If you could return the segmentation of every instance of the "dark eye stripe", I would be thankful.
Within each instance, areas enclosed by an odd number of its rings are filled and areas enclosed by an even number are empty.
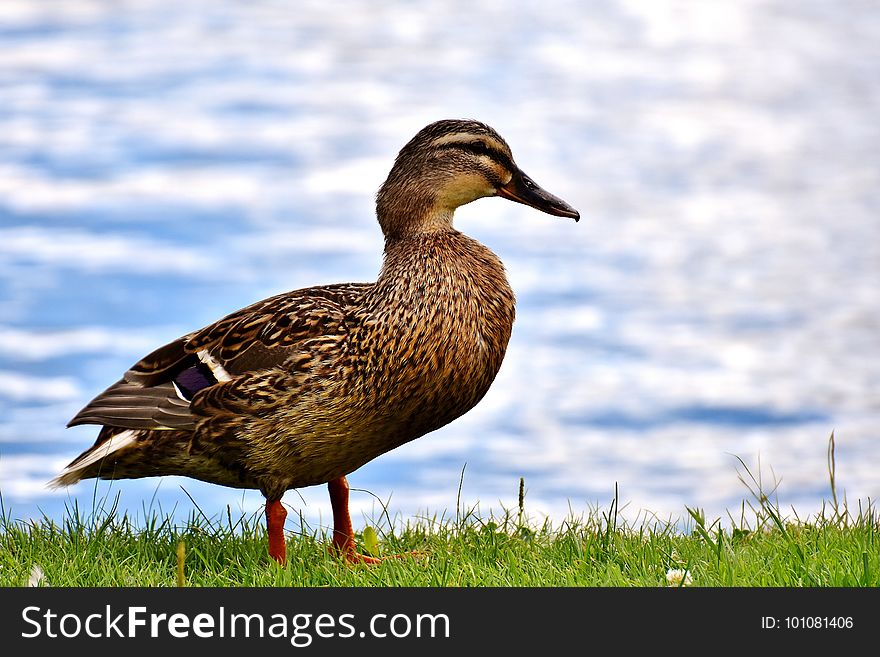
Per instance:
[[[481,141],[476,141],[472,142],[452,142],[443,144],[438,147],[443,148],[452,148],[467,151],[476,155],[480,156],[484,155],[506,168],[508,171],[513,172],[516,168],[511,159],[503,153],[489,146]]]

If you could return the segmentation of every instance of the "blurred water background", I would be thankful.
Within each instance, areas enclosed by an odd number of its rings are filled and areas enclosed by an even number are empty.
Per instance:
[[[438,118],[471,117],[488,122],[506,136],[522,169],[582,212],[579,225],[495,198],[460,209],[455,224],[500,254],[518,296],[518,319],[503,369],[486,399],[464,419],[373,461],[351,477],[355,523],[378,516],[383,502],[401,521],[479,504],[484,512],[515,506],[519,477],[525,477],[527,512],[557,521],[611,501],[617,484],[624,515],[681,518],[686,505],[704,507],[710,518],[738,512],[748,493],[738,479],[736,456],[778,481],[780,505],[807,516],[830,497],[825,454],[830,432],[836,431],[838,486],[851,502],[880,495],[880,4],[857,0],[661,0],[338,2],[4,0],[0,5],[0,491],[4,508],[16,518],[62,517],[65,505],[115,497],[134,516],[159,507],[183,517],[194,508],[187,492],[208,516],[259,510],[261,495],[174,478],[84,484],[53,493],[44,484],[95,438],[93,427],[64,428],[74,413],[150,349],[267,295],[314,284],[375,279],[383,243],[372,201],[399,148],[422,126]],[[325,489],[290,491],[284,500],[313,526],[326,526],[330,516]]]

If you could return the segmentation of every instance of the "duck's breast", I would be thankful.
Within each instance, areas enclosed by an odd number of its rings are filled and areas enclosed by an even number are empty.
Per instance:
[[[498,256],[482,245],[458,232],[420,238],[418,242],[398,250],[389,250],[376,290],[378,298],[367,321],[369,338],[363,346],[364,379],[375,382],[376,408],[386,415],[398,442],[409,440],[446,424],[469,410],[484,396],[500,368],[511,333],[515,299]]]

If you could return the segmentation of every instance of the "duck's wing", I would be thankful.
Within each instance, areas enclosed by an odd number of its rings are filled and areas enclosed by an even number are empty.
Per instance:
[[[195,428],[197,417],[204,414],[207,400],[217,399],[220,387],[233,394],[239,382],[252,379],[254,374],[283,364],[298,351],[305,340],[323,337],[332,338],[345,331],[345,319],[372,285],[352,283],[303,289],[271,297],[233,313],[201,330],[182,337],[157,349],[133,365],[120,380],[94,399],[71,420],[68,425],[95,424],[126,429],[176,430]]]

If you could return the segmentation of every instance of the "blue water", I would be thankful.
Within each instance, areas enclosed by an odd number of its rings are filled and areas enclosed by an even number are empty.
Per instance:
[[[497,510],[515,505],[519,478],[526,477],[528,513],[557,520],[609,503],[618,485],[625,514],[680,518],[688,504],[722,517],[748,499],[735,456],[779,480],[778,500],[804,518],[829,498],[826,468],[827,437],[835,430],[838,485],[851,503],[880,494],[880,306],[880,10],[857,0],[731,3],[589,1],[484,5],[452,1],[312,4],[148,1],[131,4],[6,0],[0,8],[0,491],[14,517],[62,516],[65,505],[119,497],[122,508],[137,516],[150,504],[185,515],[194,507],[186,491],[207,515],[259,509],[261,496],[176,478],[81,485],[53,493],[44,484],[95,438],[93,427],[64,428],[74,413],[150,349],[262,297],[311,284],[373,280],[381,264],[382,239],[373,215],[373,196],[400,147],[424,124],[443,117],[474,117],[490,123],[507,138],[522,169],[582,212],[579,225],[492,198],[460,209],[455,224],[500,254],[519,299],[517,324],[502,371],[483,403],[454,424],[383,456],[351,476],[356,524],[387,511],[401,520],[453,513],[457,504]],[[284,500],[313,526],[325,526],[330,505],[321,486],[287,494]]]

